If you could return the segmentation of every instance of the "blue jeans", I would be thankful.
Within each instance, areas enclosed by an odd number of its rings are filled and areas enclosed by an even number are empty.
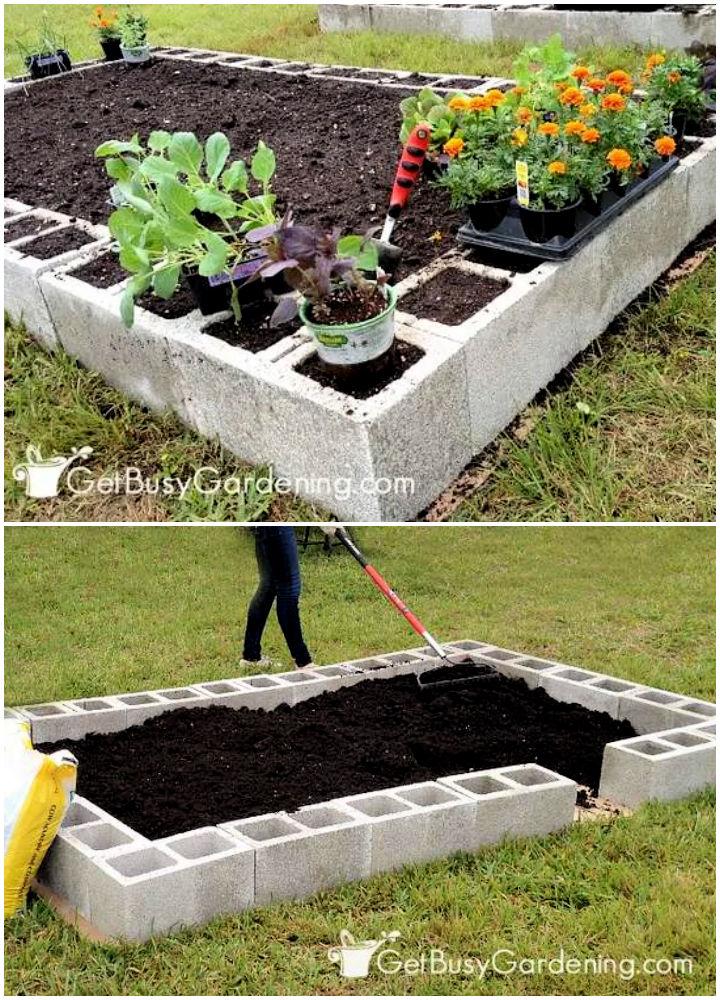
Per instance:
[[[303,639],[299,613],[299,600],[301,589],[301,581],[296,537],[293,527],[272,525],[253,528],[256,554],[260,580],[256,591],[249,605],[244,643],[243,659],[254,662],[261,658],[261,638],[274,602],[276,606],[277,617],[289,650],[298,667],[304,667],[313,660]]]

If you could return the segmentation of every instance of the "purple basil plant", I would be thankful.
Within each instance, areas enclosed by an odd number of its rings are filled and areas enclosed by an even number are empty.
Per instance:
[[[322,316],[324,303],[340,285],[357,289],[362,293],[373,291],[375,283],[367,280],[361,272],[377,270],[378,253],[368,238],[357,235],[341,237],[339,228],[327,233],[306,225],[296,225],[289,211],[280,222],[249,231],[244,237],[248,243],[261,244],[268,258],[253,277],[271,278],[282,273],[288,285],[299,292],[312,304],[315,316]],[[298,303],[294,296],[283,296],[269,321],[274,327],[289,322],[297,315]]]

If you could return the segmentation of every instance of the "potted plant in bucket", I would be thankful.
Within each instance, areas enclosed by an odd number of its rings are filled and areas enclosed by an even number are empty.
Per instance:
[[[277,326],[290,321],[298,313],[315,340],[319,359],[330,372],[345,380],[381,371],[389,358],[394,339],[395,290],[385,283],[383,275],[377,276],[378,256],[376,247],[362,235],[349,235],[341,238],[338,230],[328,233],[303,225],[295,225],[289,212],[280,224],[254,230],[246,236],[250,243],[261,242],[269,259],[257,273],[261,276],[270,277],[283,273],[288,285],[301,293],[300,301],[290,295],[281,297],[270,323]],[[367,278],[368,273],[375,273],[375,279]]]
[[[34,44],[28,46],[18,42],[18,45],[26,68],[31,79],[41,79],[68,71],[72,69],[72,63],[66,46],[65,39],[58,35],[48,17],[44,15],[41,19],[37,38]]]
[[[147,62],[150,58],[150,47],[147,41],[148,20],[143,14],[135,12],[129,7],[125,7],[120,15],[119,24],[122,56],[125,62],[134,64]]]
[[[116,61],[122,59],[120,32],[117,21],[117,14],[113,11],[105,12],[102,6],[97,6],[89,23],[96,33],[105,57],[105,61]]]

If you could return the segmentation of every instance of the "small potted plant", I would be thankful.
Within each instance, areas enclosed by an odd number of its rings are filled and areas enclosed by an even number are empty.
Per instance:
[[[184,277],[204,315],[232,308],[239,322],[241,312],[241,295],[265,295],[259,286],[246,287],[246,281],[267,259],[257,244],[246,240],[252,230],[276,222],[275,199],[269,185],[275,170],[275,157],[271,149],[260,142],[248,168],[242,159],[229,162],[230,144],[224,133],[214,133],[202,145],[193,133],[156,131],[150,134],[144,146],[136,135],[129,141],[109,140],[96,149],[96,156],[106,160],[106,170],[115,183],[110,194],[115,207],[108,224],[117,245],[120,264],[132,275],[120,302],[122,319],[128,327],[133,324],[135,298],[150,290],[163,299],[171,297]],[[251,192],[251,183],[260,190]]]
[[[437,185],[449,191],[452,208],[465,208],[476,230],[487,231],[496,228],[505,218],[515,191],[515,174],[514,165],[508,151],[498,145],[486,153],[466,158],[455,158]]]
[[[341,238],[339,231],[324,232],[309,226],[295,225],[289,212],[280,224],[254,230],[246,236],[250,243],[261,243],[270,260],[257,272],[266,278],[283,273],[288,285],[300,293],[300,301],[290,295],[281,297],[270,322],[276,326],[288,322],[298,313],[315,340],[319,359],[330,372],[349,382],[371,371],[378,372],[389,358],[394,339],[395,290],[377,275],[378,255],[375,246],[363,236],[349,235]]]
[[[120,40],[122,56],[126,63],[137,64],[147,62],[150,58],[150,47],[147,41],[148,18],[128,6],[122,10],[119,20]]]
[[[582,202],[582,167],[576,156],[561,147],[551,146],[544,150],[535,150],[528,158],[529,192],[529,206],[519,205],[521,223],[526,236],[531,242],[546,243],[556,237],[570,238],[576,232],[576,213]]]
[[[72,65],[64,37],[59,36],[47,15],[43,15],[40,20],[40,25],[36,41],[29,46],[22,43],[18,44],[25,66],[31,79],[41,79],[72,70]]]
[[[113,11],[105,11],[102,6],[97,6],[89,23],[96,33],[105,57],[105,61],[116,61],[123,58],[121,48],[120,30],[117,21],[117,14]]]
[[[655,53],[648,58],[644,75],[649,102],[658,102],[667,117],[669,123],[674,130],[677,143],[681,143],[689,125],[697,125],[701,123],[707,110],[706,98],[703,89],[703,65],[695,56],[679,54],[669,58],[661,53]]]

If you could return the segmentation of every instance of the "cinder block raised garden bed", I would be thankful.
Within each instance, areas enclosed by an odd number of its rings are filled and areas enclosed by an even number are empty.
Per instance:
[[[560,33],[568,45],[621,45],[632,43],[644,46],[683,49],[695,44],[715,46],[716,17],[714,4],[583,4],[519,3],[506,0],[488,0],[480,4],[319,4],[320,29],[327,32],[365,31],[441,35],[460,41],[489,41],[507,39],[523,41],[543,41],[553,34]]]
[[[177,128],[195,128],[200,117],[231,132],[242,129],[243,107],[278,152],[280,199],[303,192],[303,218],[350,226],[381,221],[395,165],[398,99],[427,83],[445,94],[461,85],[467,93],[509,84],[504,81],[292,64],[235,54],[164,50],[137,83],[104,66],[103,87],[122,91],[124,110],[118,122],[81,121],[83,140],[60,172],[44,169],[44,156],[54,160],[56,150],[32,145],[39,162],[31,177],[18,165],[33,138],[32,115],[65,121],[64,102],[82,109],[96,83],[95,69],[14,89],[6,100],[7,188],[16,200],[6,206],[8,226],[52,222],[69,234],[81,229],[95,236],[95,241],[58,249],[56,257],[37,260],[33,250],[47,235],[10,237],[5,250],[6,309],[49,349],[59,346],[136,400],[157,409],[170,408],[189,425],[252,464],[269,464],[297,493],[348,520],[403,520],[413,518],[583,349],[605,330],[614,317],[652,283],[715,217],[715,137],[688,139],[687,155],[659,185],[620,214],[568,261],[533,266],[488,251],[474,257],[453,247],[459,220],[436,189],[422,185],[396,232],[404,255],[398,290],[398,362],[390,381],[352,396],[317,378],[314,345],[304,327],[288,329],[279,337],[228,341],[218,324],[228,313],[203,318],[187,297],[139,302],[134,328],[126,330],[118,315],[123,282],[108,253],[107,183],[91,152],[110,131],[142,131],[156,124],[158,100],[173,108]],[[358,116],[367,132],[349,164],[348,148]],[[281,95],[288,114],[278,119],[266,95]]]
[[[577,793],[601,796],[615,806],[634,807],[649,799],[677,799],[715,782],[715,705],[468,639],[448,647],[454,663],[481,662],[495,668],[489,679],[429,690],[417,683],[439,667],[429,649],[413,649],[291,673],[235,678],[170,689],[24,707],[7,711],[30,721],[35,745],[68,747],[80,759],[78,794],[40,871],[39,883],[105,935],[138,940],[277,900],[301,898],[337,884],[516,837],[547,835],[573,823]]]

